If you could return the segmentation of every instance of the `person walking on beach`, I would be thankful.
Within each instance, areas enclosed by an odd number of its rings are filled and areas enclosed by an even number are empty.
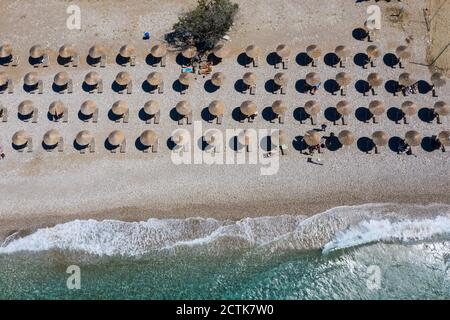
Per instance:
[[[3,146],[1,144],[0,146],[0,160],[3,160],[5,158],[5,154],[3,150]]]

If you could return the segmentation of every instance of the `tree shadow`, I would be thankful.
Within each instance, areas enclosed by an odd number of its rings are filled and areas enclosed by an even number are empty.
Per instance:
[[[249,65],[252,61],[252,59],[248,57],[246,53],[244,52],[240,53],[237,58],[237,63],[240,65],[245,67],[245,66]]]
[[[324,63],[329,66],[332,67],[336,67],[340,60],[338,56],[333,52],[329,52],[331,53],[327,53],[324,57]]]
[[[396,123],[403,119],[405,115],[402,110],[396,107],[392,107],[387,110],[387,118]]]
[[[266,61],[269,65],[274,66],[279,63],[281,63],[281,59],[277,53],[276,52],[272,52],[268,54],[266,58]]]
[[[369,83],[365,80],[359,80],[355,83],[355,87],[356,91],[362,94],[367,94],[369,92],[370,88],[370,87]]]
[[[213,93],[217,91],[220,87],[214,85],[212,81],[210,80],[212,79],[209,79],[205,82],[204,87],[205,91],[209,93]]]
[[[327,107],[329,108],[325,109],[324,114],[325,118],[329,121],[334,123],[340,119],[341,119],[341,115],[338,113],[336,108],[334,107]]]
[[[385,89],[387,92],[392,94],[395,95],[400,91],[400,87],[398,81],[392,80],[388,80],[385,84]]]
[[[420,120],[424,122],[429,123],[433,122],[434,119],[435,121],[436,116],[434,110],[430,108],[424,107],[425,108],[421,108],[418,112],[418,116]]]
[[[311,87],[307,84],[305,79],[298,79],[300,80],[296,81],[295,87],[297,92],[301,93],[305,93],[309,92],[310,88]]]
[[[311,118],[310,117],[306,112],[304,108],[305,107],[297,107],[293,112],[293,116],[295,120],[300,122],[302,123],[307,120]]]
[[[368,153],[372,151],[375,147],[375,145],[372,139],[367,137],[362,137],[358,139],[357,143],[357,147],[361,152]]]
[[[370,120],[373,116],[369,109],[365,107],[360,107],[356,109],[355,113],[355,117],[360,121],[366,123]]]
[[[365,67],[369,62],[369,58],[367,54],[363,53],[357,53],[354,57],[353,62],[354,60],[355,65],[362,67]]]
[[[296,63],[301,66],[307,66],[311,64],[313,60],[311,58],[306,52],[300,52],[296,57]]]
[[[386,66],[393,68],[397,65],[399,64],[399,60],[396,55],[391,53],[388,53],[383,56],[383,61]]]
[[[354,39],[359,41],[363,41],[367,38],[368,34],[368,32],[362,28],[356,28],[352,31],[352,35]]]
[[[270,122],[275,120],[277,117],[277,116],[273,111],[271,106],[267,106],[269,107],[264,108],[262,112],[262,115],[263,119]]]
[[[327,92],[332,94],[333,95],[337,94],[336,93],[339,89],[339,84],[335,81],[337,80],[331,79],[327,79],[324,84],[324,88]]]
[[[388,145],[390,150],[394,152],[399,153],[403,148],[405,144],[404,140],[401,138],[397,136],[394,136],[389,139]]]
[[[419,80],[417,84],[418,86],[418,92],[421,94],[425,94],[429,93],[432,89],[432,86],[427,82],[423,80]]]

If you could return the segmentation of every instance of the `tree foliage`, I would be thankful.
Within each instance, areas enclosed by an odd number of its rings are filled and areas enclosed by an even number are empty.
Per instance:
[[[236,14],[238,10],[238,4],[233,3],[229,0],[199,0],[196,8],[180,16],[178,21],[173,27],[174,31],[166,36],[166,40],[170,43],[176,46],[181,47],[192,45],[196,46],[200,52],[212,49],[223,36],[228,32],[232,25]]]

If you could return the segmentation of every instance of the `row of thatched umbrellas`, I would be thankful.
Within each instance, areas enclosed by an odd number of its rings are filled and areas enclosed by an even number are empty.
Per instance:
[[[323,137],[318,131],[310,130],[305,133],[302,140],[310,147],[315,147],[321,145]],[[146,147],[155,146],[158,142],[158,136],[156,132],[152,130],[145,130],[139,137],[140,143]],[[45,133],[43,137],[43,141],[45,145],[50,147],[58,145],[61,141],[61,135],[58,130],[52,129]],[[94,136],[89,130],[83,130],[78,133],[75,138],[75,142],[81,147],[87,147],[93,142]],[[12,144],[17,147],[25,148],[30,141],[30,137],[26,131],[22,130],[15,133],[12,138]],[[415,147],[421,144],[422,139],[422,135],[416,131],[412,130],[407,132],[404,137],[405,144],[411,147]],[[389,135],[384,131],[376,131],[372,134],[371,139],[376,147],[382,147],[387,145],[389,141]],[[175,131],[171,138],[176,145],[185,145],[189,140],[189,132],[183,128]],[[119,146],[125,141],[126,137],[122,131],[118,130],[114,130],[108,136],[107,141],[112,146]],[[271,145],[278,146],[286,145],[287,141],[285,130],[275,130],[271,136]],[[344,146],[349,146],[353,144],[356,139],[354,134],[348,130],[342,130],[337,137],[340,143]],[[216,129],[206,131],[204,139],[208,144],[215,145],[220,143],[221,133]],[[238,134],[237,138],[240,144],[246,146],[250,145],[254,136],[252,132],[248,130],[244,130]],[[437,141],[443,146],[450,146],[450,131],[442,131],[436,137]]]
[[[18,106],[18,114],[25,119],[30,119],[37,110],[32,100],[24,100]],[[208,109],[209,113],[215,117],[223,116],[226,110],[225,102],[219,100],[214,100],[209,104]],[[313,118],[321,112],[322,106],[317,100],[310,100],[305,103],[303,108],[306,114]],[[99,110],[96,102],[92,100],[87,100],[81,104],[80,111],[84,116],[89,117],[93,116]],[[255,102],[248,100],[242,102],[239,109],[242,114],[247,117],[251,117],[257,113],[258,108]],[[369,102],[368,109],[374,118],[381,116],[385,112],[386,108],[385,103],[379,100]],[[56,117],[63,115],[68,109],[62,101],[58,100],[50,103],[48,112],[52,115]],[[118,100],[111,106],[111,112],[120,117],[126,114],[130,109],[128,103],[123,100]],[[338,101],[335,108],[337,112],[343,117],[347,117],[353,113],[353,105],[348,101]],[[149,100],[144,104],[143,109],[147,115],[153,116],[159,113],[161,109],[160,103],[156,100]],[[271,109],[274,114],[278,116],[285,115],[289,109],[288,104],[282,100],[277,100],[272,103]],[[404,101],[401,106],[401,110],[407,118],[416,114],[419,108],[417,104],[411,101]],[[191,114],[193,108],[191,103],[185,99],[177,103],[175,109],[180,115],[185,116]],[[440,117],[447,116],[450,114],[450,105],[442,101],[439,101],[434,104],[434,113]]]

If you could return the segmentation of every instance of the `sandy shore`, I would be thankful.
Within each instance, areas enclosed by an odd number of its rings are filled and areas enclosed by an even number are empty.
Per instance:
[[[16,230],[29,230],[70,220],[87,218],[137,220],[152,218],[203,216],[226,219],[283,214],[314,214],[335,206],[375,202],[450,203],[449,153],[426,151],[418,147],[417,157],[396,154],[387,148],[380,155],[364,154],[355,145],[346,150],[325,153],[323,167],[307,163],[306,158],[291,146],[289,155],[281,158],[278,174],[262,177],[259,165],[176,165],[172,163],[166,141],[178,126],[169,116],[170,111],[179,100],[188,99],[194,107],[194,120],[201,120],[200,111],[215,99],[222,99],[228,108],[222,128],[250,128],[250,124],[241,124],[231,119],[231,111],[247,99],[255,100],[260,112],[281,97],[264,90],[265,83],[279,71],[264,62],[256,71],[258,78],[258,94],[253,97],[236,92],[233,85],[249,70],[236,63],[236,57],[248,44],[257,43],[267,55],[280,43],[289,43],[295,56],[313,42],[319,44],[325,52],[332,52],[337,45],[347,44],[355,54],[364,51],[369,43],[353,39],[352,30],[363,25],[367,3],[356,4],[345,0],[326,2],[291,0],[280,3],[263,0],[237,1],[241,7],[235,26],[230,34],[233,53],[214,69],[227,75],[227,84],[215,93],[208,93],[204,88],[205,79],[199,79],[193,89],[184,98],[170,88],[181,72],[172,53],[169,58],[167,67],[162,70],[166,85],[166,94],[153,96],[141,90],[140,85],[154,69],[143,62],[149,47],[169,31],[179,13],[193,6],[194,1],[135,1],[133,7],[126,7],[123,1],[109,1],[115,5],[102,6],[101,2],[81,1],[82,27],[81,31],[65,29],[65,10],[70,1],[48,1],[47,10],[38,9],[37,4],[12,1],[5,5],[0,22],[1,34],[11,41],[22,59],[21,67],[4,69],[16,80],[16,94],[0,96],[1,102],[11,110],[8,123],[0,123],[0,140],[8,157],[0,163],[0,238]],[[104,95],[90,95],[80,90],[84,75],[93,69],[83,61],[80,67],[67,70],[73,78],[75,91],[73,95],[60,95],[50,90],[54,75],[65,68],[55,65],[39,72],[44,81],[45,93],[40,96],[30,96],[21,89],[23,76],[34,69],[25,62],[30,45],[41,42],[52,48],[51,61],[55,61],[56,51],[63,43],[74,42],[83,58],[93,43],[99,42],[109,46],[111,58],[124,43],[133,43],[139,51],[137,68],[125,68],[115,65],[112,58],[106,69],[97,70],[104,79],[105,91]],[[422,15],[427,1],[416,0],[404,4],[407,15],[398,23],[385,13],[379,43],[384,52],[391,52],[406,39],[412,39],[413,62],[405,69],[419,79],[429,80],[430,70],[425,66],[430,38]],[[290,108],[285,125],[273,124],[259,117],[253,127],[264,129],[284,128],[290,141],[315,127],[308,124],[300,124],[292,117],[294,111],[312,97],[295,91],[295,82],[311,71],[317,71],[324,80],[334,78],[340,70],[319,63],[319,68],[301,67],[292,59],[290,67],[286,72],[290,80],[287,93],[282,99],[288,102]],[[402,137],[406,131],[414,129],[429,137],[449,128],[449,119],[443,119],[443,125],[427,123],[415,116],[408,125],[397,125],[384,115],[379,124],[362,123],[352,115],[346,128],[353,131],[357,137],[370,137],[373,131],[383,129],[393,136]],[[151,128],[160,136],[161,146],[159,154],[143,154],[134,148],[134,141],[142,131]],[[44,133],[51,128],[59,129],[67,143],[64,154],[46,153],[39,145]],[[95,134],[98,148],[95,154],[79,155],[71,146],[76,133],[86,128]],[[148,99],[157,99],[162,105],[161,124],[148,126],[138,118],[137,113]],[[128,140],[127,154],[109,154],[102,145],[109,132],[115,129],[124,130]],[[17,104],[26,99],[32,99],[41,111],[39,124],[21,123],[15,116]],[[70,107],[68,124],[52,124],[44,115],[50,103],[59,98]],[[14,152],[10,143],[12,134],[22,128],[33,136],[36,150],[32,154]],[[122,96],[109,89],[117,73],[124,70],[132,73],[136,89],[132,95]],[[119,99],[127,100],[131,108],[130,123],[113,124],[107,117],[107,110]],[[76,116],[82,101],[95,99],[101,110],[98,124],[82,123]],[[432,98],[430,93],[409,97],[421,107],[432,107],[437,100],[450,101],[448,90],[442,90],[439,98]],[[351,86],[346,97],[355,107],[366,106],[374,97],[364,97]],[[407,99],[381,90],[377,97],[389,106],[398,106]],[[325,107],[334,105],[342,98],[321,90],[315,97]],[[353,82],[366,78],[370,71],[349,63],[345,70],[352,74]],[[376,69],[386,79],[397,79],[402,70],[391,68],[380,62]],[[338,133],[344,127],[334,126],[322,117],[318,123],[328,123],[328,132]],[[139,39],[145,30],[153,32],[150,44]],[[379,3],[384,13],[391,12],[394,4]],[[218,126],[202,122],[204,129]]]

